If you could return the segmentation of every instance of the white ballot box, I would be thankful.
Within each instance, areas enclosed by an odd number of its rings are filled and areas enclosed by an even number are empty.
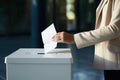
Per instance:
[[[70,49],[66,48],[55,49],[55,50],[49,53],[44,55],[44,51],[43,49],[27,48],[21,48],[19,49],[6,57],[5,56],[6,70],[6,74],[7,80],[71,80],[71,70],[72,58]]]

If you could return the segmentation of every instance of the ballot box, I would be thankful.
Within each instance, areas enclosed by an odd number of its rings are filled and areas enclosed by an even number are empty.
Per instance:
[[[44,50],[43,49],[29,48],[21,48],[17,50],[6,57],[5,56],[6,70],[6,74],[7,80],[71,80],[71,65],[73,61],[72,60],[71,52],[70,49],[66,48],[62,48],[58,49],[60,48],[54,50],[47,54],[44,54]]]

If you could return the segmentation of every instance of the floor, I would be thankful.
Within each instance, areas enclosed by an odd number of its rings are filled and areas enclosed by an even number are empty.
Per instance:
[[[104,80],[103,72],[102,70],[98,70],[94,69],[92,63],[93,65],[94,51],[94,46],[86,47],[87,48],[78,49],[77,50],[76,45],[70,45],[62,44],[58,44],[58,47],[67,47],[71,48],[73,59],[74,61],[72,69],[72,80],[89,80],[87,79],[92,80]],[[18,36],[16,37],[0,37],[0,80],[6,80],[6,66],[4,62],[4,58],[8,55],[12,53],[14,51],[20,48],[29,48],[30,46],[30,41],[31,43],[30,36]]]

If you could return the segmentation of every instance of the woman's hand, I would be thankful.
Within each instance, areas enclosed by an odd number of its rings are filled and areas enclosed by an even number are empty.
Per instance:
[[[54,40],[52,41],[59,42],[69,44],[74,44],[74,36],[72,34],[65,32],[59,32],[55,35],[54,35],[52,39]]]

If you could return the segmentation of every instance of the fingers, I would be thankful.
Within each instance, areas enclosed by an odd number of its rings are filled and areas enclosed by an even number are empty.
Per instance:
[[[52,39],[54,40],[52,41],[60,42],[62,40],[61,33],[62,32],[59,32],[55,35],[54,35]]]
[[[54,39],[52,40],[58,42],[59,39],[60,41],[60,33],[58,33],[54,35],[52,39]]]

